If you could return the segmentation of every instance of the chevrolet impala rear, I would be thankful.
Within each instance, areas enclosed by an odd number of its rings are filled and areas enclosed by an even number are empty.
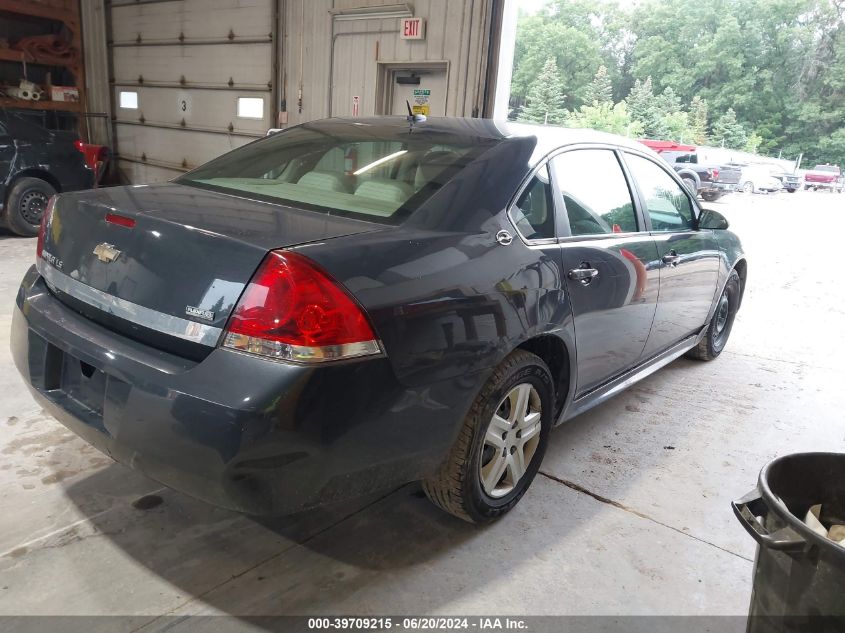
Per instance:
[[[446,375],[424,383],[406,371],[401,381],[384,345],[401,346],[392,332],[380,331],[354,292],[379,283],[362,273],[357,288],[346,288],[337,277],[362,263],[361,252],[377,253],[376,243],[406,249],[412,233],[399,233],[396,226],[495,142],[485,138],[451,139],[443,134],[408,133],[403,124],[389,128],[390,135],[374,140],[369,129],[341,123],[287,131],[225,156],[173,183],[103,189],[53,198],[43,219],[35,264],[26,275],[17,297],[12,345],[15,362],[39,401],[66,426],[105,453],[170,486],[215,503],[250,513],[280,513],[418,479],[435,465],[454,437],[454,425],[433,416],[429,399],[435,396],[442,406],[467,408],[473,394]],[[386,290],[368,293],[371,311],[391,298]]]

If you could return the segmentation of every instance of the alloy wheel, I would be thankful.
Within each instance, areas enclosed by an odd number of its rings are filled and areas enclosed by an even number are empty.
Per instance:
[[[492,498],[501,498],[513,491],[528,469],[539,445],[542,420],[542,406],[539,392],[529,383],[520,383],[512,388],[498,406],[486,431],[479,466],[479,476],[485,493]]]

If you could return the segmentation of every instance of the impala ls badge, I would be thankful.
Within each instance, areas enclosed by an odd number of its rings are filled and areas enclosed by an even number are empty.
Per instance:
[[[121,253],[121,251],[117,249],[112,245],[104,242],[96,246],[93,252],[102,263],[111,263],[118,259]]]
[[[186,315],[198,318],[209,321],[213,321],[215,314],[213,311],[207,310],[192,306],[187,306],[185,311]]]

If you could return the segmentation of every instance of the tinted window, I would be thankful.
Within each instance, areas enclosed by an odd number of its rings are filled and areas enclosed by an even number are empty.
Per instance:
[[[645,200],[646,210],[651,220],[653,231],[683,231],[694,227],[693,214],[691,203],[683,188],[665,171],[656,164],[649,160],[636,155],[626,155],[626,161],[633,176]]]
[[[444,143],[430,135],[412,134],[400,127],[380,133],[366,126],[345,126],[338,131],[302,126],[285,131],[233,151],[179,178],[180,183],[321,212],[393,224],[401,221],[495,142],[488,139],[451,137]]]
[[[552,159],[555,185],[560,188],[565,205],[572,236],[631,232],[638,231],[636,217],[630,192],[615,153],[609,150],[596,150],[589,149],[566,152]]]
[[[534,177],[529,185],[523,192],[512,210],[511,216],[520,233],[527,239],[546,239],[555,237],[554,218],[554,209],[547,169],[544,165]]]

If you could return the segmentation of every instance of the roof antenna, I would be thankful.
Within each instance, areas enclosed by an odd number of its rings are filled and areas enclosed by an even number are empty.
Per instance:
[[[427,117],[422,114],[414,114],[411,106],[408,100],[406,100],[406,103],[408,114],[406,118],[409,124],[409,134],[412,133],[415,123],[421,123],[426,121]]]

